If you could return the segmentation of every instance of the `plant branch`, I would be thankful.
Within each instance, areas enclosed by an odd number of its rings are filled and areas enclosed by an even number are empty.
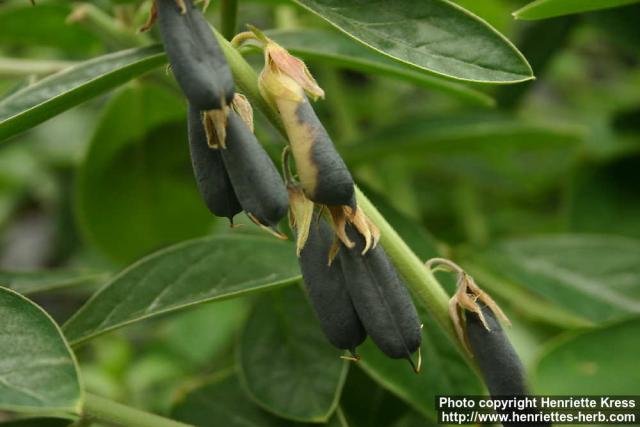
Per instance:
[[[423,263],[361,191],[356,188],[357,198],[358,203],[367,215],[379,228],[382,236],[381,243],[392,259],[397,268],[420,303],[428,310],[454,343],[462,350],[461,344],[456,335],[448,315],[448,295],[430,271],[425,267]],[[261,96],[258,86],[256,73],[237,50],[217,32],[215,33],[219,41],[239,87],[255,106],[260,109],[267,118],[280,132],[286,138],[286,133],[280,117],[276,110]]]
[[[114,425],[125,427],[192,427],[192,426],[127,406],[98,396],[87,393],[85,397],[85,401],[83,410],[84,415]]]
[[[235,36],[237,28],[237,20],[238,4],[238,0],[221,0],[220,4],[221,22],[221,33],[227,40],[231,40]]]

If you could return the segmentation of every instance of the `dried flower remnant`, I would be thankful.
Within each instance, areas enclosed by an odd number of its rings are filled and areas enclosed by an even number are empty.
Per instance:
[[[485,319],[480,303],[482,303],[491,309],[505,324],[510,325],[510,321],[493,299],[477,285],[471,276],[466,273],[463,269],[452,261],[442,258],[434,258],[426,262],[427,268],[433,271],[437,269],[443,269],[457,274],[457,290],[453,297],[449,300],[449,314],[458,337],[467,350],[471,352],[465,339],[464,327],[462,315],[465,310],[474,313],[489,331],[490,329],[489,324]]]

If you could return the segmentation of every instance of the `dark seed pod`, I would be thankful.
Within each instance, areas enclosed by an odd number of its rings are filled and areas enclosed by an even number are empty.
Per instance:
[[[478,302],[490,331],[485,328],[478,314],[466,310],[466,332],[469,345],[472,352],[484,377],[490,392],[494,396],[512,396],[523,395],[527,393],[523,366],[504,331],[492,310],[483,303]]]
[[[299,262],[303,277],[310,300],[323,331],[331,343],[337,348],[347,350],[354,354],[356,347],[366,339],[366,333],[354,307],[346,286],[339,259],[334,259],[332,264],[328,266],[329,254],[333,241],[333,231],[323,218],[312,221],[306,242],[300,253]]]
[[[175,77],[188,100],[201,111],[221,108],[223,103],[228,104],[232,101],[235,89],[230,69],[218,43],[201,11],[193,5],[192,0],[184,0],[186,8],[186,13],[182,14],[175,0],[157,0],[158,21],[161,37]]]
[[[303,189],[308,198],[317,203],[329,205],[355,205],[354,190],[354,184],[351,174],[309,102],[304,95],[303,100],[298,104],[295,113],[295,123],[290,119],[285,119],[285,124],[288,128],[293,156],[298,167],[298,172]]]
[[[273,163],[254,135],[238,114],[230,110],[227,120],[226,137],[226,149],[221,149],[222,157],[237,197],[243,209],[253,221],[271,229],[275,230],[279,221],[288,213],[288,194],[282,179]]]
[[[520,396],[524,397],[528,394],[523,366],[519,358],[494,313],[484,302],[478,301],[489,330],[484,325],[477,313],[466,311],[466,334],[469,346],[479,367],[492,398],[502,397],[507,398]],[[526,408],[519,412],[533,414],[538,410],[531,408]],[[503,423],[505,427],[523,425],[516,423]],[[549,426],[549,423],[530,424],[530,425],[543,426]],[[511,412],[511,408],[505,412]]]
[[[361,235],[348,224],[347,235],[355,244],[355,248],[349,249],[343,245],[340,250],[339,257],[347,286],[357,312],[367,332],[379,348],[390,358],[406,358],[411,361],[411,356],[421,345],[421,323],[408,291],[388,257],[381,246],[376,246],[362,255],[365,243]]]
[[[227,217],[232,222],[234,216],[242,210],[233,188],[224,164],[220,150],[211,149],[207,144],[207,140],[199,111],[189,104],[188,122],[189,147],[194,174],[200,194],[208,209],[215,215],[221,217]]]

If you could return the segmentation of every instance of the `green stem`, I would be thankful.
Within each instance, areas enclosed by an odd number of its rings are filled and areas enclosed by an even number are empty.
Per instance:
[[[85,397],[84,410],[83,408],[84,415],[111,424],[124,427],[192,427],[192,426],[140,410],[97,396],[87,393]]]
[[[368,217],[377,225],[381,232],[381,243],[392,259],[401,275],[406,279],[408,285],[419,301],[432,315],[455,344],[462,350],[461,344],[456,335],[448,315],[448,295],[430,271],[425,267],[423,263],[361,191],[356,188],[358,205],[362,208]],[[256,73],[235,48],[218,33],[216,32],[219,41],[238,85],[254,106],[258,107],[286,139],[286,133],[280,117],[275,108],[264,100],[260,93],[258,86],[258,79]]]
[[[237,20],[238,4],[238,0],[221,0],[220,6],[221,18],[221,33],[227,40],[231,40],[235,36],[237,28]]]

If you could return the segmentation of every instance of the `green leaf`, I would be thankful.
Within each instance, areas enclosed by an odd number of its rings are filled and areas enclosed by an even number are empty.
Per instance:
[[[70,342],[75,345],[117,328],[154,316],[208,301],[241,296],[251,293],[284,285],[300,280],[293,245],[269,237],[217,236],[184,242],[157,252],[138,261],[117,275],[89,300],[62,328]]]
[[[637,367],[638,355],[638,337],[640,333],[640,318],[636,317],[601,328],[571,333],[562,336],[548,345],[537,364],[533,374],[534,389],[538,393],[554,395],[574,395],[578,389],[582,395],[637,395],[640,382],[640,371]]]
[[[75,358],[56,324],[44,310],[16,292],[0,287],[0,366],[0,410],[7,410],[19,412],[52,412],[57,411],[78,413],[82,403],[82,393]]]
[[[0,101],[0,141],[28,129],[81,103],[104,93],[165,63],[166,58],[160,45],[142,48],[126,50],[106,55],[84,62],[41,80],[14,93]]]
[[[0,285],[11,289],[23,294],[28,294],[70,287],[97,283],[104,280],[108,277],[108,273],[101,273],[84,271],[51,270],[49,271],[0,271]]]
[[[513,239],[500,242],[472,257],[475,263],[500,279],[523,288],[541,299],[551,302],[578,317],[596,323],[620,319],[635,313],[640,313],[640,240],[609,235],[566,234]],[[513,301],[514,303],[526,305],[528,301]],[[491,286],[480,282],[481,286]]]
[[[586,163],[574,176],[571,183],[571,196],[569,200],[568,217],[571,231],[576,232],[599,233],[607,233],[616,234],[628,237],[640,238],[640,189],[636,183],[637,171],[637,163],[640,159],[640,155],[624,157],[615,161],[604,164]]]
[[[393,125],[379,132],[365,136],[360,142],[342,147],[341,154],[350,165],[374,162],[392,155],[410,158],[420,170],[430,169],[442,175],[467,178],[488,188],[512,191],[536,190],[546,185],[557,185],[558,177],[564,176],[577,159],[582,133],[580,128],[533,123],[497,115],[465,116],[433,119],[413,118]]]
[[[291,287],[278,292],[270,293],[256,306],[247,323],[240,339],[238,357],[241,380],[251,396],[264,408],[282,417],[303,422],[326,422],[337,407],[349,364],[340,358],[341,352],[331,346],[321,331],[308,303],[298,287]]]
[[[118,262],[127,263],[158,248],[187,239],[203,235],[210,226],[212,218],[201,199],[194,181],[188,150],[184,103],[177,95],[159,87],[146,85],[135,85],[119,93],[107,107],[93,137],[85,160],[80,170],[78,182],[76,210],[84,233],[102,252]]]
[[[358,349],[363,359],[358,363],[374,380],[411,406],[421,414],[434,422],[438,420],[435,404],[437,395],[480,395],[483,391],[480,381],[458,350],[440,328],[421,307],[417,306],[421,318],[424,323],[422,334],[423,338],[421,348],[423,361],[421,374],[416,375],[406,361],[389,359],[369,339]]]
[[[36,9],[27,2],[17,2],[11,5],[7,5],[0,8],[0,28],[2,28],[2,41],[4,47],[20,48],[37,47],[47,47],[58,48],[63,51],[65,55],[71,54],[75,56],[95,54],[100,50],[100,42],[91,32],[79,25],[71,25],[66,22],[66,18],[71,12],[73,8],[71,3],[62,2],[58,3],[46,2],[41,2]]]
[[[318,29],[299,30],[293,29],[285,30],[268,31],[267,35],[296,55],[306,59],[332,63],[339,66],[358,71],[375,74],[380,74],[407,81],[425,88],[439,91],[470,103],[487,106],[492,106],[496,103],[490,96],[469,87],[421,72],[412,67],[378,54],[336,31],[330,31]]]
[[[395,0],[391,2],[371,2],[359,0],[294,0],[299,4],[327,21],[354,39],[386,56],[423,70],[461,80],[488,83],[513,83],[533,79],[533,73],[525,58],[508,40],[489,25],[469,12],[445,0]]]
[[[640,0],[545,0],[537,0],[530,3],[513,13],[514,17],[517,19],[532,20],[543,19],[573,14],[618,7],[638,2]]]
[[[227,373],[218,378],[207,382],[191,390],[177,401],[172,411],[172,417],[180,421],[201,427],[216,427],[222,424],[226,427],[287,427],[321,425],[327,425],[333,427],[348,427],[341,413],[337,413],[327,424],[303,424],[290,421],[279,418],[262,409],[249,399],[246,393],[242,388],[236,376],[231,373]]]

